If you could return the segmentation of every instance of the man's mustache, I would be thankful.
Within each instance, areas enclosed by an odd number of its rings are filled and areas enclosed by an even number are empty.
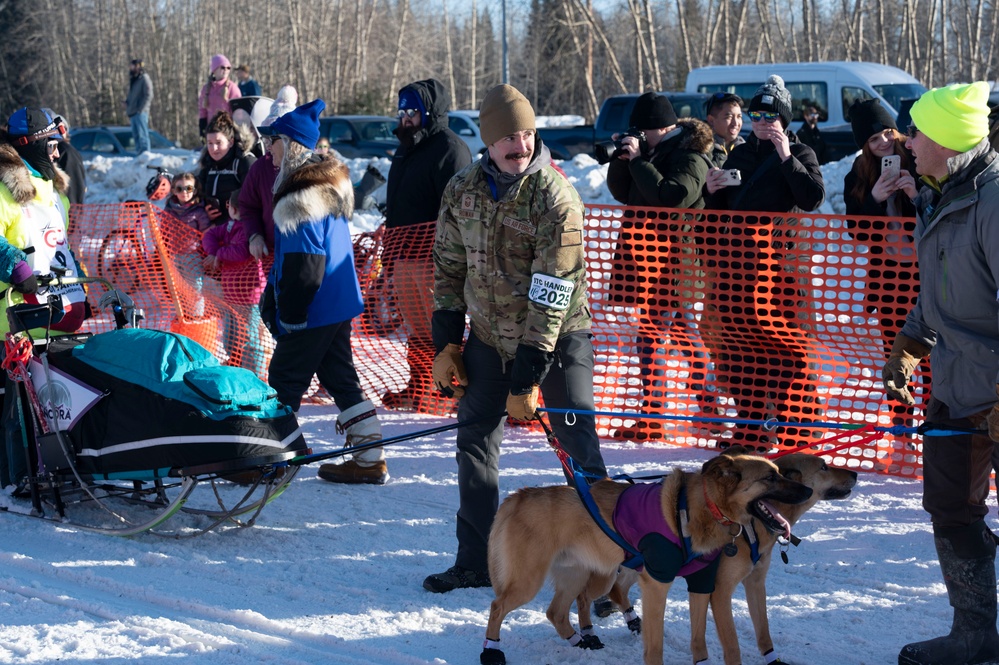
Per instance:
[[[510,160],[518,160],[528,158],[530,157],[532,153],[520,152],[512,152],[514,153],[509,153],[505,155],[505,159]]]

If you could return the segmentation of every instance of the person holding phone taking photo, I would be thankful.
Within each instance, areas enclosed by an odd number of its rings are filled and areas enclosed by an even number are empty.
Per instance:
[[[844,181],[844,198],[847,215],[867,215],[915,217],[915,209],[912,203],[918,190],[914,176],[912,155],[905,146],[906,137],[899,131],[889,111],[876,99],[856,101],[850,108],[851,124],[856,144],[861,151]],[[890,170],[882,169],[884,157],[898,157],[898,166]]]

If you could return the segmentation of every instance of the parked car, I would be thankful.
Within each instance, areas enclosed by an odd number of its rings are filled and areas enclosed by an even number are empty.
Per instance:
[[[76,127],[70,131],[70,142],[86,160],[96,156],[115,157],[136,156],[135,146],[131,128],[123,126]],[[189,157],[192,151],[178,146],[158,132],[150,129],[150,151],[162,154]]]
[[[396,119],[385,116],[340,115],[320,118],[320,136],[328,139],[331,148],[347,159],[364,158],[392,157],[399,145],[399,139],[392,133],[398,123]]]
[[[639,95],[638,93],[617,95],[607,98],[602,104],[595,124],[566,127],[538,128],[538,132],[554,159],[565,160],[582,153],[594,155],[596,142],[610,141],[613,134],[622,133],[628,129],[631,112]],[[705,102],[710,96],[701,93],[661,92],[670,99],[677,117],[692,117],[703,120],[706,116]]]
[[[449,128],[453,131],[467,144],[472,155],[476,156],[485,151],[486,147],[481,137],[479,123],[479,110],[458,110],[448,112],[448,120]]]

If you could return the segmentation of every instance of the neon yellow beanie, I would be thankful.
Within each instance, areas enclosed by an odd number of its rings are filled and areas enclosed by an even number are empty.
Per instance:
[[[913,123],[919,130],[939,145],[960,152],[966,152],[978,144],[989,132],[988,118],[990,110],[988,105],[989,85],[983,81],[969,84],[955,84],[926,91],[912,107],[910,112]]]

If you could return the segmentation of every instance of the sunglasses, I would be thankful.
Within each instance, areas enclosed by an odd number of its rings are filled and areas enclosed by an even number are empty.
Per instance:
[[[770,123],[776,122],[779,117],[779,113],[773,112],[767,112],[749,111],[747,114],[753,122],[757,122],[763,119],[767,122]]]
[[[175,186],[173,191],[177,193],[190,193],[194,191],[194,186],[190,185],[183,186],[179,185]]]
[[[280,141],[282,137],[276,134],[274,135],[266,135],[261,137],[265,145],[271,145],[275,143]]]
[[[918,128],[914,125],[909,125],[907,129],[906,134],[910,139],[915,139],[918,132]]]
[[[230,66],[222,66],[219,68],[226,70],[230,70],[233,68]]]
[[[397,114],[397,118],[401,119],[404,117],[412,118],[420,113],[419,109],[400,109]]]

